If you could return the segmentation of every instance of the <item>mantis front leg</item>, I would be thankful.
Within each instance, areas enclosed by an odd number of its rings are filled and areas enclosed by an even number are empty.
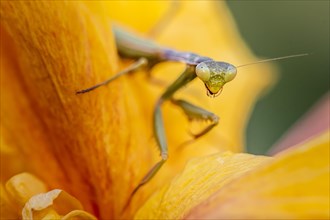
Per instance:
[[[162,104],[167,100],[171,99],[174,93],[192,80],[197,77],[194,70],[196,67],[187,65],[187,67],[185,71],[168,87],[156,103],[153,116],[153,126],[155,138],[160,151],[161,160],[154,165],[147,173],[142,179],[139,184],[135,187],[130,196],[124,208],[124,211],[129,205],[131,200],[137,191],[154,177],[163,165],[168,159],[168,151],[165,131],[164,126],[161,109]]]
[[[154,166],[141,181],[135,189],[135,194],[136,190],[146,183],[159,171],[163,164],[167,161],[168,157],[168,151],[166,138],[163,120],[161,110],[161,105],[164,101],[160,98],[156,105],[154,112],[154,127],[155,137],[160,150],[161,160],[157,163]],[[198,133],[193,135],[195,139],[200,137],[209,132],[212,128],[218,124],[219,118],[214,113],[207,111],[188,102],[181,100],[171,99],[172,103],[181,107],[187,116],[189,120],[198,119],[210,120],[211,124]]]
[[[196,139],[204,135],[217,125],[219,121],[219,117],[213,113],[194,105],[184,100],[171,99],[172,103],[180,107],[184,112],[190,121],[195,119],[206,120],[211,121],[211,124],[206,127],[201,131],[196,134],[192,134],[195,140]]]

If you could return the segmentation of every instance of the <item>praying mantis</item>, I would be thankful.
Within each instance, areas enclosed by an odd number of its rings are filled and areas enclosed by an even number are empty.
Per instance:
[[[225,84],[231,81],[236,77],[238,68],[248,65],[265,62],[303,56],[308,54],[299,54],[263,60],[248,64],[236,66],[226,62],[216,61],[211,58],[188,52],[182,52],[160,46],[152,41],[137,37],[115,26],[113,30],[118,51],[121,57],[135,59],[136,61],[125,69],[106,80],[89,88],[77,91],[76,94],[82,94],[108,84],[120,77],[134,72],[143,68],[149,70],[159,63],[169,61],[182,62],[186,64],[185,70],[180,74],[178,78],[171,83],[160,96],[156,102],[153,113],[153,130],[156,142],[159,149],[161,158],[145,175],[131,193],[126,206],[128,205],[133,197],[139,189],[153,178],[165,163],[168,159],[168,148],[161,109],[162,105],[165,101],[170,101],[175,105],[182,109],[183,111],[190,120],[201,119],[211,123],[198,133],[192,134],[194,139],[201,137],[212,130],[219,122],[219,117],[213,113],[186,101],[181,99],[175,99],[173,96],[178,90],[197,78],[203,82],[205,86],[207,96],[214,98],[220,94]]]

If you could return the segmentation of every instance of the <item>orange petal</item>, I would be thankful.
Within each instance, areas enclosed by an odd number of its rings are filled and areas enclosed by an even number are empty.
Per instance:
[[[0,178],[1,182],[5,182],[6,181],[16,173],[24,172],[25,170],[24,161],[23,163],[23,158],[19,151],[10,145],[9,145],[7,141],[4,140],[3,129],[2,130],[0,126]]]
[[[113,194],[110,185],[119,175],[112,176],[118,169],[111,165],[110,161],[123,161],[112,150],[113,160],[109,156],[111,149],[127,145],[127,134],[121,134],[118,124],[126,124],[124,117],[113,117],[123,113],[124,103],[120,99],[120,93],[116,91],[101,93],[83,97],[74,95],[76,90],[90,85],[112,74],[117,67],[117,56],[111,30],[106,16],[95,17],[94,12],[89,11],[83,3],[75,2],[23,2],[1,1],[1,35],[6,37],[6,44],[1,49],[1,101],[7,104],[1,106],[1,115],[5,115],[1,120],[1,125],[5,132],[7,144],[16,148],[24,158],[26,168],[39,176],[52,188],[63,188],[79,198],[87,208],[97,213],[100,206],[94,204],[101,203],[110,206]],[[119,156],[125,159],[125,151],[121,151],[124,156]]]
[[[329,178],[330,173],[329,169],[330,165],[329,160],[329,130],[317,138],[288,150],[279,155],[272,161],[258,168],[233,182],[226,185],[212,197],[192,210],[187,219],[199,219],[203,218],[210,219],[240,219],[244,218],[253,219],[329,219],[330,215],[329,188],[330,183]]]
[[[240,177],[248,171],[253,169],[261,163],[270,159],[263,156],[257,156],[246,154],[235,154],[228,152],[220,154],[216,154],[209,156],[192,159],[187,165],[182,173],[173,180],[170,184],[165,186],[148,200],[137,213],[135,217],[137,219],[180,219],[195,206],[205,200],[229,182]]]

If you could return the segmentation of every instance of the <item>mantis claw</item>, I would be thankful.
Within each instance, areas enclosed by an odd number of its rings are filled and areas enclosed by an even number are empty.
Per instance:
[[[196,139],[204,135],[208,132],[219,123],[219,117],[213,113],[203,109],[190,103],[183,100],[179,100],[171,99],[172,103],[179,106],[184,112],[188,118],[189,122],[195,119],[200,120],[207,120],[211,121],[211,124],[209,125],[201,131],[199,133],[195,134],[189,131],[189,134],[195,139]]]

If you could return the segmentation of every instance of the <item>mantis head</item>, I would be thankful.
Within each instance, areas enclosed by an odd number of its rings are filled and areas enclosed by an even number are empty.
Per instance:
[[[262,63],[279,60],[304,56],[309,55],[306,53],[301,53],[303,54],[298,54],[279,57],[261,60],[255,62],[249,63],[242,65],[236,67],[228,63],[223,62],[219,62],[211,60],[205,61],[200,63],[196,66],[195,70],[197,77],[201,79],[204,83],[207,89],[207,95],[211,97],[215,97],[220,94],[224,85],[229,82],[235,78],[237,72],[237,68]]]
[[[195,70],[197,77],[203,81],[206,87],[207,91],[207,95],[211,97],[215,97],[220,94],[224,85],[228,82],[229,82],[235,78],[237,71],[236,67],[228,63],[223,62],[219,62],[211,60],[212,61],[206,61],[202,62],[197,65]]]

